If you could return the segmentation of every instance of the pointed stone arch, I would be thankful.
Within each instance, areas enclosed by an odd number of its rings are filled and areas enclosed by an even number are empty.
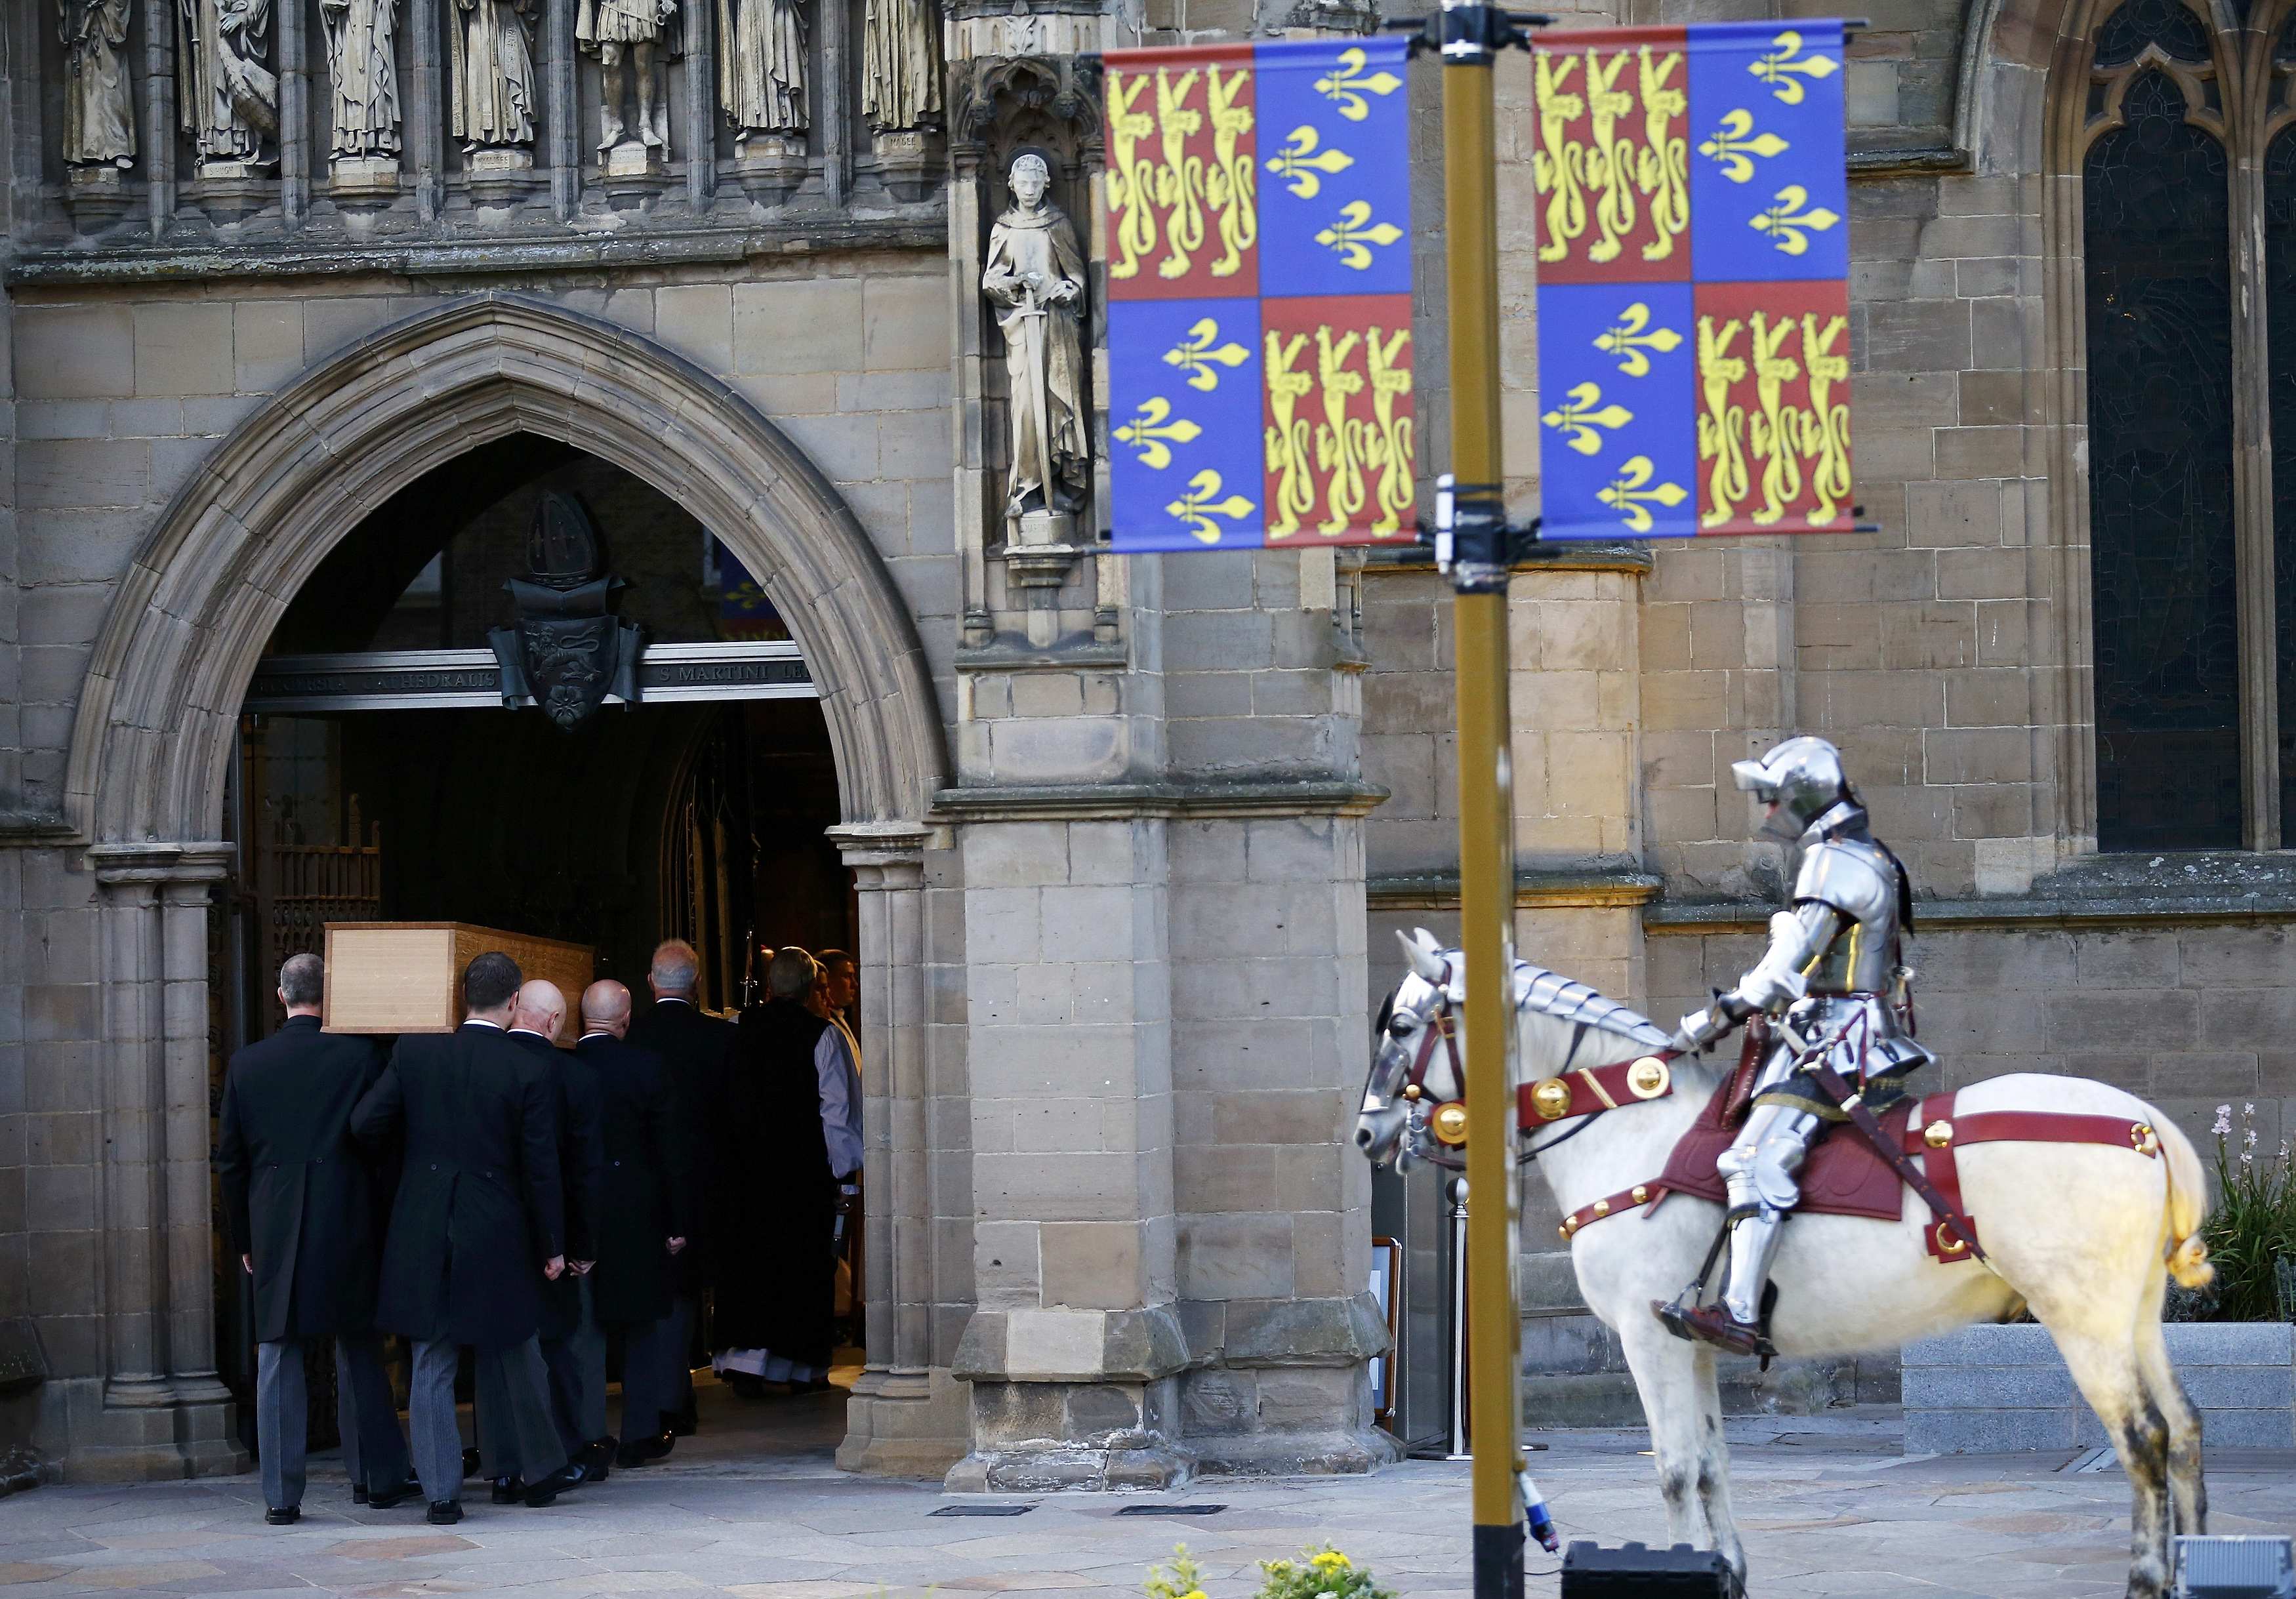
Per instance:
[[[758,576],[801,647],[818,686],[838,767],[843,825],[865,832],[917,828],[947,767],[941,719],[916,629],[885,565],[844,500],[795,445],[735,391],[657,344],[601,320],[516,295],[483,292],[382,328],[302,377],[242,422],[178,492],[126,573],[95,648],[78,707],[67,779],[67,814],[80,835],[98,844],[216,838],[234,726],[259,654],[284,608],[326,554],[393,494],[444,460],[508,434],[529,431],[571,444],[625,469],[683,504]]]

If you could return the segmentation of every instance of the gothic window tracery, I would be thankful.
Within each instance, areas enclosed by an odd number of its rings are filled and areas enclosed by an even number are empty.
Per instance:
[[[2296,7],[2288,0],[2257,0],[2243,8],[2202,0],[2124,0],[2093,29],[2081,137],[2097,840],[2103,851],[2281,846],[2284,816],[2296,824]]]

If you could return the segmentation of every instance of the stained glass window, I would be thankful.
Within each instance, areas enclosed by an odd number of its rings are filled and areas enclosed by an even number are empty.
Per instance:
[[[2233,453],[2231,277],[2226,154],[2212,135],[2186,122],[2183,93],[2156,69],[2131,80],[2122,102],[2123,126],[2100,135],[2086,154],[2084,195],[2099,847],[2106,851],[2240,847],[2243,836]],[[2108,22],[2099,45],[2136,53],[2145,29],[2175,55],[2184,49],[2177,17],[2200,26],[2175,0],[2135,0]]]

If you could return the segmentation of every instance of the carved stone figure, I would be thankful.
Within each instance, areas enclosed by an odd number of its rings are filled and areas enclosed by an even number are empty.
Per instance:
[[[631,134],[624,114],[628,66],[635,67],[637,118],[636,140],[655,157],[668,155],[667,61],[676,51],[676,0],[580,0],[577,26],[577,39],[600,59],[602,72],[602,131],[597,148],[604,153],[625,143]]]
[[[129,26],[128,0],[59,0],[60,35],[65,50],[65,111],[62,140],[63,160],[71,166],[110,164],[124,168],[130,167],[137,147],[128,79],[120,56]]]
[[[538,97],[530,34],[531,21],[543,0],[455,0],[458,12],[450,29],[453,130],[467,152],[512,150],[530,146],[535,135],[534,111]]]
[[[400,149],[398,96],[395,52],[396,0],[320,0],[320,14],[325,29],[332,93],[331,151],[335,159],[395,156]]]
[[[1008,180],[1013,201],[993,226],[982,275],[982,291],[1000,309],[999,323],[1006,340],[1012,454],[1007,504],[1007,520],[1019,524],[1037,512],[1051,512],[1048,532],[1080,505],[1090,469],[1078,318],[1086,300],[1086,268],[1072,226],[1062,211],[1048,201],[1049,171],[1043,157],[1029,152],[1013,160]]]
[[[866,0],[863,48],[863,111],[873,131],[912,130],[938,123],[942,109],[939,8],[930,0]]]
[[[719,37],[726,42],[720,54],[720,99],[729,123],[737,130],[737,141],[743,142],[751,131],[778,134],[801,132],[809,127],[806,84],[807,29],[800,0],[718,0]]]
[[[198,150],[203,176],[242,176],[275,159],[266,142],[276,138],[280,84],[266,64],[272,0],[176,0],[181,127]]]

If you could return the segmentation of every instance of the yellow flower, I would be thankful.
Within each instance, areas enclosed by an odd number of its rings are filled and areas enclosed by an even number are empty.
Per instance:
[[[1311,1563],[1317,1569],[1324,1571],[1350,1569],[1350,1563],[1345,1555],[1336,1551],[1327,1550],[1314,1556]]]
[[[1181,1599],[1207,1599],[1205,1593],[1200,1588],[1196,1588],[1183,1595]]]

